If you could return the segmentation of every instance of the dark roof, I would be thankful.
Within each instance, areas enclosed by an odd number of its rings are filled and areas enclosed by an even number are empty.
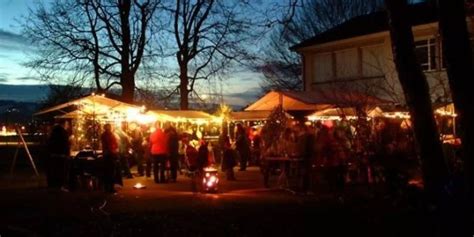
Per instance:
[[[329,42],[339,40],[380,32],[388,31],[389,27],[388,23],[387,12],[384,10],[356,17],[349,20],[324,32],[293,46],[289,49],[296,50],[305,47]],[[426,3],[420,3],[418,4],[410,5],[406,15],[410,20],[412,25],[418,25],[437,22],[438,16],[435,8],[432,4]]]

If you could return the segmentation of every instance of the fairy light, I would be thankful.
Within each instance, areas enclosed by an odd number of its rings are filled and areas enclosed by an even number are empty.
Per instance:
[[[455,117],[459,116],[455,113],[439,109],[435,111],[437,112],[436,113],[442,116],[447,116]]]
[[[397,112],[389,113],[385,112],[387,113],[383,113],[383,116],[387,118],[402,119],[410,119],[410,116],[408,112]]]
[[[313,116],[309,116],[306,118],[310,121],[315,121],[328,120],[341,121],[342,119],[342,117],[340,116],[321,116],[311,115]],[[350,120],[355,120],[359,117],[355,116],[345,116],[345,119]]]

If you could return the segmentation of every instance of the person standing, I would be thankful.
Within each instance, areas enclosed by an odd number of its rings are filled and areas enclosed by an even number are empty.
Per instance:
[[[124,121],[121,126],[121,128],[117,129],[117,134],[119,138],[119,149],[120,167],[121,171],[125,177],[129,178],[129,179],[133,178],[132,173],[131,175],[130,167],[128,159],[129,155],[129,150],[131,142],[130,143],[131,138],[127,135],[125,131],[126,129],[126,124]]]
[[[216,148],[215,154],[217,157],[216,162],[219,163],[223,163],[223,155],[225,148],[226,141],[229,140],[228,131],[227,129],[223,127],[219,136]]]
[[[240,167],[239,171],[245,171],[246,169],[250,154],[250,150],[249,141],[245,130],[242,124],[237,124],[236,139],[235,145],[236,143],[236,149],[239,153],[240,159]]]
[[[187,135],[184,133],[180,135],[179,145],[178,154],[179,154],[178,167],[179,172],[182,176],[183,172],[183,169],[186,168],[185,158],[186,156],[186,144],[184,143],[184,139],[185,139]]]
[[[176,182],[177,178],[177,173],[179,162],[179,137],[176,130],[173,126],[170,125],[166,132],[168,140],[168,148],[169,154],[170,170],[171,176],[170,178],[171,182]]]
[[[156,130],[150,135],[150,151],[153,162],[153,174],[155,183],[165,183],[165,175],[166,163],[168,152],[168,139],[162,128],[160,126],[160,122],[156,122],[155,126]]]
[[[143,138],[142,147],[144,151],[144,163],[146,163],[145,172],[146,178],[150,178],[151,177],[152,163],[152,159],[150,151],[151,147],[149,141],[149,139],[144,139]],[[150,129],[151,128],[147,125],[142,125],[141,127],[141,131],[144,138],[149,138],[151,134]]]
[[[117,139],[115,135],[112,131],[112,126],[109,124],[104,124],[104,131],[101,136],[101,140],[103,153],[104,165],[104,188],[106,192],[111,193],[116,193],[116,190],[114,188],[114,179],[116,176],[115,171],[116,173],[116,164],[118,161],[118,144]]]
[[[260,165],[261,153],[261,136],[255,127],[252,130],[253,135],[252,138],[252,151],[253,163],[257,165]]]
[[[198,149],[198,164],[197,162],[198,167],[197,167],[200,172],[202,173],[204,169],[205,168],[209,166],[209,153],[208,144],[205,140],[201,140],[200,143],[200,145]]]
[[[67,191],[68,175],[69,171],[68,166],[68,161],[70,154],[70,149],[69,136],[67,130],[67,125],[65,121],[60,122],[62,123],[58,123],[53,126],[50,136],[48,140],[48,145],[49,157],[47,163],[47,181],[48,187],[53,188],[60,188],[64,191]]]
[[[232,150],[230,141],[228,137],[227,138],[224,142],[224,148],[222,166],[222,170],[226,172],[226,176],[227,180],[236,180],[235,177],[234,172],[233,170],[236,163],[234,156],[233,150]]]
[[[197,192],[199,188],[197,187],[200,183],[200,175],[198,167],[198,152],[195,147],[193,147],[190,143],[190,136],[183,136],[183,137],[182,141],[185,147],[185,162],[190,175],[191,175],[191,189],[193,192]]]
[[[132,123],[130,127],[131,128],[131,132],[130,136],[131,140],[131,147],[133,151],[133,156],[135,160],[137,167],[138,176],[144,176],[144,152],[145,154],[143,143],[143,134],[140,127],[136,124]]]
[[[297,138],[296,138],[298,149],[298,154],[302,160],[302,192],[307,193],[310,191],[312,167],[312,161],[314,157],[314,147],[315,139],[314,135],[309,132],[307,127],[303,124],[299,124],[297,127]]]

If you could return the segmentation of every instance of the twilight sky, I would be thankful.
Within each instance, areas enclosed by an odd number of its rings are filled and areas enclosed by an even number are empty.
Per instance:
[[[21,21],[22,16],[28,14],[27,8],[34,5],[35,0],[0,0],[0,84],[19,85],[33,85],[44,84],[44,82],[39,81],[36,74],[32,70],[20,65],[27,60],[28,53],[35,49],[28,45],[26,41],[22,36],[18,21]],[[226,79],[222,84],[222,89],[226,103],[238,105],[245,105],[255,100],[260,92],[259,84],[261,79],[260,73],[248,72],[236,73]],[[19,98],[11,98],[24,101],[26,99],[18,95]],[[51,2],[55,0],[39,0],[42,1]],[[1,98],[7,95],[0,95]],[[16,95],[12,91],[11,94]]]

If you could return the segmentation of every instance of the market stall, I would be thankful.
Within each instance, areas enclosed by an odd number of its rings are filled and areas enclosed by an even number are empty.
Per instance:
[[[217,138],[219,133],[222,122],[222,118],[211,115],[202,111],[186,110],[147,110],[145,106],[141,106],[130,104],[109,98],[104,95],[92,94],[91,95],[42,110],[36,113],[35,116],[42,116],[48,114],[54,114],[56,119],[64,119],[69,120],[72,128],[72,140],[74,144],[74,149],[79,150],[85,147],[91,147],[94,149],[99,149],[99,136],[103,124],[110,123],[119,128],[124,124],[135,123],[151,128],[156,121],[160,121],[163,128],[168,122],[177,127],[178,132],[185,132],[196,135],[199,139],[203,137],[211,139],[212,137]]]
[[[217,140],[220,132],[223,120],[223,117],[214,116],[205,112],[201,111],[191,110],[152,110],[149,112],[160,118],[159,121],[166,123],[172,123],[177,129],[179,133],[187,133],[191,135],[194,139],[199,139],[203,138],[207,140]]]

